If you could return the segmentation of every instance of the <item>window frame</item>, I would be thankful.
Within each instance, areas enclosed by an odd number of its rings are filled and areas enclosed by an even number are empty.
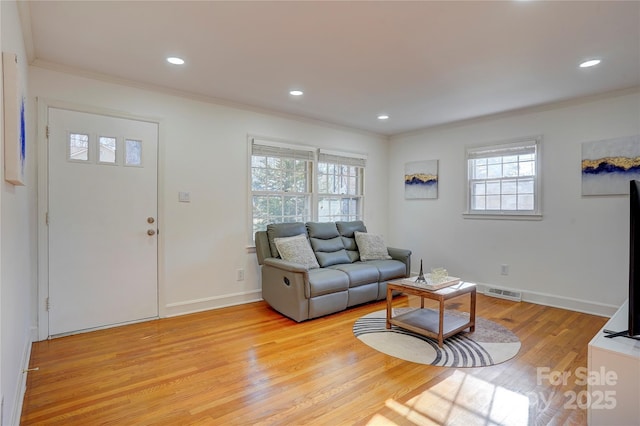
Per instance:
[[[80,131],[68,131],[66,135],[66,161],[70,162],[79,163],[84,163],[88,164],[91,163],[92,157],[92,145],[91,140],[92,134]],[[76,137],[78,136],[86,136],[86,159],[78,158],[73,157],[80,151],[72,152],[72,137]],[[76,145],[74,148],[78,148]]]
[[[465,203],[466,209],[463,213],[463,218],[478,219],[542,220],[542,177],[541,173],[542,167],[542,135],[537,136],[525,137],[487,144],[468,146],[465,150],[465,168],[466,172],[465,187]],[[517,179],[520,175],[511,177],[502,175],[494,178],[473,178],[472,160],[483,158],[501,158],[501,164],[504,164],[504,157],[519,155],[525,155],[529,150],[533,150],[535,164],[533,177],[533,209],[525,210],[493,209],[494,210],[473,209],[473,191],[472,184],[481,181],[499,181]],[[504,195],[501,187],[500,196]]]
[[[249,137],[248,171],[249,203],[249,228],[251,232],[250,240],[253,241],[255,233],[258,230],[255,225],[254,210],[254,197],[259,196],[268,197],[303,197],[308,205],[306,215],[303,215],[302,221],[310,220],[313,216],[314,199],[313,195],[314,183],[314,172],[316,157],[315,148],[302,145],[296,145],[270,140],[259,139]],[[253,170],[254,146],[261,147],[256,149],[262,156],[269,157],[269,153],[275,154],[271,158],[278,158],[298,160],[302,160],[307,162],[306,166],[305,192],[298,191],[276,190],[267,189],[261,190],[254,190],[253,183]],[[276,217],[283,218],[290,217],[284,214]],[[268,223],[279,223],[277,222],[267,220]]]
[[[366,156],[326,150],[320,149],[318,155],[318,159],[316,167],[316,189],[315,194],[317,198],[314,204],[317,209],[316,216],[316,220],[321,221],[328,218],[326,221],[335,221],[340,220],[345,221],[364,220],[365,178],[366,172]],[[345,167],[355,167],[355,173],[346,175],[347,180],[352,177],[356,180],[354,184],[355,193],[346,193],[320,192],[323,186],[320,182],[321,177],[328,174],[322,174],[320,170],[322,164]],[[354,214],[350,213],[338,215],[327,215],[321,216],[320,208],[320,204],[323,199],[331,199],[346,200],[356,199],[357,206]],[[345,178],[345,174],[339,173],[338,176]]]
[[[254,191],[253,180],[253,169],[254,145],[259,145],[267,150],[273,149],[276,153],[278,149],[304,152],[309,154],[307,170],[309,192],[303,194],[309,197],[309,208],[308,219],[302,221],[320,221],[319,206],[323,196],[333,196],[341,198],[352,198],[357,197],[359,201],[358,206],[357,219],[352,220],[364,220],[366,163],[367,156],[364,154],[325,150],[316,147],[285,141],[262,137],[248,136],[248,228],[250,232],[249,240],[253,245],[256,229],[254,218],[254,198],[255,194],[268,196],[270,194],[283,195],[282,191],[276,191],[264,190]],[[359,194],[319,194],[319,172],[320,158],[333,160],[361,167],[358,184]]]

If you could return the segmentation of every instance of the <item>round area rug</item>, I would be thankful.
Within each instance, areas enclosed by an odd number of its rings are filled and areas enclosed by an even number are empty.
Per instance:
[[[505,361],[515,356],[519,351],[521,344],[517,336],[504,327],[494,322],[476,316],[475,332],[463,331],[444,340],[443,348],[439,348],[437,340],[394,326],[390,330],[386,329],[386,310],[380,310],[366,315],[358,319],[353,326],[354,335],[365,344],[385,354],[416,363],[449,367],[477,367],[494,365]],[[393,316],[408,312],[418,308],[393,308]],[[468,318],[468,313],[448,310],[446,313]]]

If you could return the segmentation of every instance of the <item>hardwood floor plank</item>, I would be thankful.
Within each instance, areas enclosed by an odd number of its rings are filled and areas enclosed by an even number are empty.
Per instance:
[[[559,386],[540,379],[540,369],[573,373],[580,367],[586,367],[588,341],[607,322],[605,318],[526,303],[519,303],[478,295],[477,315],[500,323],[520,337],[522,348],[514,359],[489,367],[456,369],[415,364],[380,353],[360,342],[352,333],[353,323],[363,315],[386,308],[384,300],[311,321],[296,323],[278,314],[262,302],[97,331],[33,344],[30,367],[39,369],[28,374],[21,425],[87,424],[142,425],[289,425],[296,424],[341,425],[492,424],[516,424],[523,419],[541,419],[552,424],[585,424],[585,410],[566,409],[566,393],[586,390],[573,379]],[[402,296],[394,298],[394,306],[420,306],[417,298]],[[451,300],[446,308],[467,310],[468,300]]]

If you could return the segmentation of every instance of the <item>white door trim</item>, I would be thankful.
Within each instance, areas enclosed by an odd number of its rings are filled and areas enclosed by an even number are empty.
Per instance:
[[[47,308],[47,302],[49,295],[49,285],[48,280],[49,274],[48,249],[49,245],[47,221],[47,211],[49,203],[48,190],[48,139],[47,135],[48,115],[49,108],[56,108],[154,123],[158,124],[158,174],[157,178],[158,198],[157,228],[158,260],[158,317],[166,317],[165,298],[164,225],[164,150],[163,135],[164,127],[160,118],[138,116],[131,113],[43,98],[36,98],[37,110],[37,186],[38,190],[37,205],[38,268],[37,281],[37,294],[35,298],[37,305],[37,336],[33,336],[35,340],[45,340],[49,338],[49,318]]]

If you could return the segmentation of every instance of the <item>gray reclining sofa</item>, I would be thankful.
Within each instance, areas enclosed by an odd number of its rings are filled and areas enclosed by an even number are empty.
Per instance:
[[[273,309],[298,322],[322,316],[344,310],[348,307],[386,298],[386,284],[390,280],[409,276],[411,268],[410,262],[411,250],[387,247],[383,256],[376,257],[367,252],[367,256],[363,260],[355,237],[361,242],[361,249],[365,248],[365,241],[369,238],[375,238],[373,234],[357,235],[355,233],[366,233],[366,227],[362,221],[350,222],[318,222],[269,224],[266,231],[256,231],[255,240],[258,262],[261,266],[262,288],[262,297]],[[288,238],[290,242],[295,239],[304,246],[298,246],[296,251],[305,252],[310,244],[313,254],[307,265],[284,260],[280,255],[278,248]],[[302,240],[300,234],[307,238],[309,245]],[[373,260],[367,260],[370,256]]]

